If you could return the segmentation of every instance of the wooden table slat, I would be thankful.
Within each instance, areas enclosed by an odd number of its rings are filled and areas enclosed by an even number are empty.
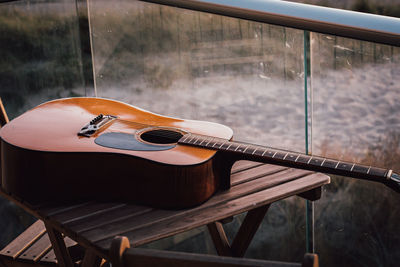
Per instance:
[[[149,225],[144,228],[136,229],[131,231],[118,233],[118,235],[122,235],[127,237],[131,240],[132,246],[136,246],[189,230],[211,222],[245,212],[251,209],[277,201],[296,194],[300,192],[320,186],[329,182],[329,178],[321,174],[312,174],[307,176],[270,188],[236,199],[227,202],[220,205],[209,207],[200,211],[190,213],[183,216],[175,216],[159,222]],[[101,249],[108,249],[114,236],[111,236],[107,239],[101,240],[93,243]]]
[[[185,210],[154,210],[154,212],[150,212],[144,216],[132,216],[124,220],[120,220],[117,224],[113,223],[104,225],[86,232],[82,232],[79,234],[91,242],[96,241],[117,235],[121,232],[144,228],[149,226],[149,224],[155,223],[161,220],[165,220],[171,217],[178,216],[185,216],[186,213],[192,213],[199,212],[199,210],[206,208],[238,198],[250,193],[256,192],[281,183],[296,179],[309,173],[308,171],[302,171],[291,169],[289,169],[281,173],[277,173],[264,177],[264,179],[256,179],[240,185],[232,187],[230,190],[220,192],[203,204],[197,207]]]
[[[172,213],[174,215],[179,214],[179,211],[163,210],[154,210],[148,213],[137,216],[132,216],[116,223],[107,224],[97,228],[87,231],[80,233],[80,235],[87,239],[91,241],[104,239],[109,237],[118,235],[121,231],[121,229],[127,229],[131,230],[140,228],[141,229],[146,227],[150,224],[152,224],[167,217],[170,217]]]
[[[153,210],[153,208],[143,206],[133,205],[124,206],[117,209],[108,211],[107,213],[101,214],[95,214],[79,220],[70,222],[65,224],[65,227],[70,229],[75,232],[79,234],[85,231],[88,231],[95,228],[98,228],[104,225],[113,223],[117,223],[130,217],[132,217],[147,213]]]
[[[84,206],[69,210],[58,214],[54,216],[52,216],[53,219],[58,221],[59,223],[64,224],[83,219],[88,216],[106,212],[113,209],[121,207],[127,205],[123,203],[94,202],[96,203],[91,203]]]
[[[263,165],[256,166],[254,167],[231,175],[231,185],[233,186],[253,180],[261,177],[264,176],[276,173],[288,169],[287,167],[278,166],[278,165],[263,164]]]
[[[232,167],[231,174],[232,174],[248,169],[261,165],[263,165],[263,163],[251,161],[244,160],[240,160],[240,161],[235,162],[233,166]]]
[[[203,209],[211,207],[247,195],[247,194],[257,192],[278,184],[284,183],[308,174],[310,173],[307,171],[291,169],[288,169],[282,172],[277,173],[236,186],[233,187],[229,190],[220,192],[203,204],[197,207],[185,210],[155,210],[146,214],[143,216],[132,216],[124,220],[121,220],[117,223],[107,224],[89,231],[78,233],[83,237],[92,242],[96,241],[117,235],[121,232],[130,231],[135,229],[139,229],[147,227],[151,224],[156,223],[161,220],[165,220],[171,217],[180,216],[184,216],[188,213],[196,213]]]
[[[94,202],[83,201],[79,201],[81,202],[69,203],[60,203],[54,202],[50,204],[50,206],[41,207],[37,209],[42,215],[43,213],[43,217],[54,216],[60,213],[66,212],[70,210],[79,208],[83,206],[90,204]]]
[[[39,220],[38,220],[29,227],[20,235],[0,251],[0,254],[10,257],[15,259],[16,258],[25,250],[29,247],[35,242],[42,236],[43,236],[46,230],[43,221]]]
[[[77,241],[83,247],[96,250],[101,256],[107,258],[107,250],[112,239],[117,235],[125,235],[130,239],[133,247],[176,234],[257,208],[285,198],[294,195],[319,187],[329,182],[329,177],[325,175],[308,171],[246,161],[241,161],[236,163],[232,170],[232,186],[229,190],[217,192],[213,197],[201,205],[193,208],[180,210],[164,210],[126,203],[103,203],[95,201],[87,202],[37,204],[34,209],[30,209],[29,203],[20,203],[11,196],[4,194],[36,216],[45,220],[47,225],[53,229],[64,233]],[[54,263],[54,252],[44,245],[49,243],[47,234],[42,234],[42,238],[36,238],[35,242],[24,248],[23,253],[18,252],[17,248],[13,248],[12,255],[19,255],[22,259],[39,260],[50,263]]]

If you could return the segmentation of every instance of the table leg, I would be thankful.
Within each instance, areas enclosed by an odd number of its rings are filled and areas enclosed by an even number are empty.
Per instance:
[[[81,267],[96,267],[100,266],[102,260],[94,251],[90,249],[86,249],[84,257],[82,262]]]
[[[246,216],[235,237],[231,246],[229,243],[222,225],[220,222],[214,222],[207,225],[209,231],[217,251],[218,255],[223,256],[243,257],[248,247],[261,223],[270,205],[266,205],[249,211]]]
[[[243,257],[245,253],[261,223],[265,215],[268,210],[270,205],[266,205],[249,211],[246,216],[239,229],[239,230],[234,239],[231,246],[234,256],[239,257]]]
[[[232,253],[230,245],[224,230],[221,222],[214,222],[207,225],[210,234],[214,244],[217,251],[217,254],[221,256],[233,256]]]
[[[65,244],[64,239],[61,233],[53,228],[52,226],[45,222],[45,226],[55,254],[57,259],[58,265],[61,267],[74,267],[73,261]]]

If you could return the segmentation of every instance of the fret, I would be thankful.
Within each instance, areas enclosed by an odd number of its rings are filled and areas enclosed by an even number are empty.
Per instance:
[[[201,140],[197,137],[193,143],[192,144],[196,145],[196,141],[197,142]]]
[[[361,174],[367,174],[369,169],[368,167],[361,165],[355,165],[352,170],[354,172]]]
[[[243,147],[242,149],[240,144],[239,147],[234,151],[241,152],[243,153]]]
[[[273,157],[276,152],[270,150],[266,150],[266,153],[265,154],[270,157]]]
[[[258,147],[257,147],[253,153],[254,154],[258,156],[263,156],[264,152],[264,150]]]
[[[325,159],[322,165],[321,165],[322,167],[331,168],[335,168],[336,164],[337,166],[337,161],[331,160],[329,159]]]
[[[207,141],[207,138],[203,138],[201,142],[198,144],[201,145],[206,139]]]
[[[367,174],[369,174],[371,167],[370,165],[367,172]]]
[[[193,137],[189,139],[187,143],[191,144],[191,142],[195,137],[196,136],[191,136]]]
[[[265,156],[264,155],[267,151],[267,149],[264,149],[264,151],[261,156]]]
[[[204,145],[207,146],[208,146],[210,142],[211,142],[213,138],[211,137],[209,141]]]
[[[284,159],[284,157],[288,154],[285,152],[278,151],[276,152],[275,153],[273,157],[275,159]]]
[[[322,166],[322,163],[326,160],[321,158],[316,157],[312,157],[312,160],[311,158],[309,164],[313,166]]]
[[[232,143],[231,146],[231,151],[236,151],[237,147],[237,144],[236,143]],[[239,144],[239,146],[240,146],[240,145]]]
[[[184,142],[191,136],[191,134],[187,134],[183,137],[185,138],[181,141]]]
[[[231,143],[228,141],[224,142],[224,144],[219,148],[221,149],[228,150],[229,147]]]
[[[247,151],[247,155],[248,154],[254,155],[254,152],[258,149],[256,148],[255,148],[250,145],[248,145],[245,151]],[[253,148],[253,152],[251,151]]]
[[[338,161],[335,167],[335,170],[337,168],[340,163],[340,161]]]
[[[337,169],[346,171],[350,171],[352,166],[352,165],[347,163],[341,162],[343,163],[338,164],[336,168]]]
[[[240,150],[241,145],[239,143],[238,145],[234,151],[238,151],[241,152],[241,148]]]
[[[223,140],[219,139],[215,139],[214,143],[214,147],[219,149],[225,142]]]
[[[350,170],[351,171],[353,171],[353,169],[355,165],[355,164],[354,162]]]
[[[308,164],[309,164],[313,157],[311,156],[307,163]]]
[[[288,153],[285,157],[285,161],[286,160],[290,161],[295,162],[299,155],[297,154],[292,153]]]
[[[211,138],[209,137],[203,137],[201,142],[198,144],[204,147],[208,146],[207,145],[207,144]]]
[[[310,158],[310,156],[304,155],[299,155],[299,156],[296,160],[296,162],[307,164],[309,162]]]
[[[241,152],[245,153],[249,146],[245,146],[247,147]]]
[[[276,155],[277,151],[275,151],[275,152],[272,156],[273,159],[275,155]]]
[[[220,150],[221,148],[225,143],[226,145],[226,142],[223,142],[219,148]]]
[[[230,143],[228,147],[227,146],[226,150],[230,150],[229,149],[232,145],[232,143]]]
[[[371,167],[369,171],[369,174],[375,176],[382,177],[386,177],[387,170],[374,167]]]
[[[248,145],[248,148],[246,150],[248,155],[249,154],[254,155],[258,148],[251,145]]]
[[[289,153],[288,151],[283,158],[284,161]]]

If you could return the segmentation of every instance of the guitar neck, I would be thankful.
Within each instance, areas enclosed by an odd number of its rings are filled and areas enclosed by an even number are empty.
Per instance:
[[[220,151],[228,154],[236,160],[248,160],[285,166],[333,174],[368,180],[383,182],[391,177],[393,171],[384,169],[352,163],[335,160],[321,157],[317,157],[299,153],[282,150],[256,145],[243,143],[212,137],[194,134],[186,134],[177,143],[194,146]]]

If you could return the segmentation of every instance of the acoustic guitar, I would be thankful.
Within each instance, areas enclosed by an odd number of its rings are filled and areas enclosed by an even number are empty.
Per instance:
[[[380,182],[399,192],[400,177],[391,170],[378,168],[313,156],[256,145],[232,141],[233,131],[229,128],[220,124],[209,122],[178,119],[159,115],[116,101],[98,98],[89,98],[84,97],[54,100],[43,104],[21,115],[7,124],[0,130],[1,143],[1,185],[3,190],[29,202],[44,201],[84,199],[117,200],[131,201],[163,208],[182,208],[202,204],[218,190],[228,190],[230,186],[230,173],[233,163],[238,160],[249,160],[341,175]]]

